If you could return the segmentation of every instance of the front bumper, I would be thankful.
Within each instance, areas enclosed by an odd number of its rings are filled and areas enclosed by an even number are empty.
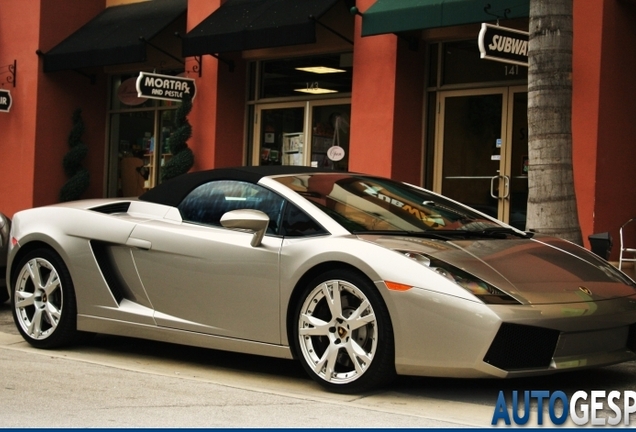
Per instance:
[[[534,371],[561,371],[567,369],[592,367],[618,363],[636,358],[634,348],[636,324],[605,329],[574,332],[561,332],[557,330],[503,322],[483,361],[504,371],[510,376],[530,375]]]
[[[560,371],[609,365],[636,359],[636,295],[604,301],[546,305],[487,305],[421,289],[415,288],[405,292],[391,292],[389,304],[395,335],[396,369],[399,374],[410,375],[453,377],[509,377],[548,374]]]

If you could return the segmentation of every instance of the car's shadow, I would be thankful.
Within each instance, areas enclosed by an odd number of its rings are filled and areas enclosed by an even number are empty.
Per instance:
[[[123,354],[150,357],[188,364],[194,366],[207,366],[212,365],[216,367],[241,372],[255,372],[275,376],[283,376],[294,378],[308,379],[300,363],[294,360],[282,359],[203,348],[118,336],[102,335],[95,335],[91,340],[83,345],[111,352],[119,352]]]
[[[563,391],[570,395],[579,390],[588,391],[602,389],[636,390],[636,360],[618,365],[541,376],[507,379],[461,379],[400,376],[389,386],[371,393],[395,393],[413,397],[428,397],[454,401],[494,406],[499,392],[503,390],[508,397],[511,391],[538,390]],[[211,365],[238,373],[253,373],[295,380],[312,382],[298,361],[229,352],[114,336],[98,335],[89,344],[100,349],[125,354],[134,354],[170,360],[203,367]]]
[[[4,303],[0,304],[0,332],[9,334],[18,335],[19,333],[15,325],[11,312],[11,308],[9,302]]]

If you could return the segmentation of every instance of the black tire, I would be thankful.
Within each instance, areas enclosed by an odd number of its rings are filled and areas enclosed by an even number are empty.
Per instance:
[[[301,292],[294,310],[293,320],[292,343],[296,354],[308,374],[323,387],[331,391],[341,393],[361,393],[389,383],[395,375],[394,356],[394,339],[392,326],[388,311],[380,294],[369,280],[353,271],[336,269],[327,272],[313,279]],[[339,291],[340,296],[333,296],[334,289]]]
[[[73,283],[68,270],[61,258],[54,252],[45,248],[40,248],[27,253],[20,261],[13,276],[11,303],[14,321],[23,338],[33,346],[39,348],[47,349],[60,347],[78,342],[83,335],[77,331],[77,310]]]

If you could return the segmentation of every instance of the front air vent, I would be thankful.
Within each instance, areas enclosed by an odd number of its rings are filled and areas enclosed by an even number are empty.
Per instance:
[[[503,323],[493,341],[484,359],[485,362],[504,370],[514,370],[540,368],[546,368],[550,365],[560,334],[558,330],[508,323]]]
[[[100,206],[91,208],[90,210],[106,214],[123,213],[127,213],[130,206],[130,202],[117,202]]]

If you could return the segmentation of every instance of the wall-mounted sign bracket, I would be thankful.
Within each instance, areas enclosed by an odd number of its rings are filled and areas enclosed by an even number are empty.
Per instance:
[[[192,67],[192,71],[195,73],[198,73],[198,76],[201,77],[202,75],[202,56],[194,56],[194,59],[196,63],[197,64]]]
[[[6,78],[5,82],[12,84],[14,88],[16,87],[17,65],[17,60],[14,60],[13,64],[6,65],[0,67],[0,75],[9,74]],[[4,85],[4,83],[0,84]]]
[[[500,15],[490,12],[491,6],[489,3],[484,6],[484,12],[488,15],[495,17],[497,21],[497,25],[499,25],[499,21],[502,17]],[[503,14],[504,12],[503,19],[508,19],[508,14],[512,11],[508,8],[507,8],[503,10]]]
[[[210,55],[228,66],[229,72],[234,72],[235,66],[234,61],[223,58],[217,54],[213,53],[208,53]],[[202,56],[193,56],[197,64],[193,68],[193,72],[197,73],[200,78],[202,75]],[[175,36],[182,38],[181,34],[179,32],[175,32]]]
[[[314,23],[319,25],[347,42],[353,46],[354,42],[339,32],[328,26],[322,23],[312,15],[309,15],[309,20],[312,20]]]

